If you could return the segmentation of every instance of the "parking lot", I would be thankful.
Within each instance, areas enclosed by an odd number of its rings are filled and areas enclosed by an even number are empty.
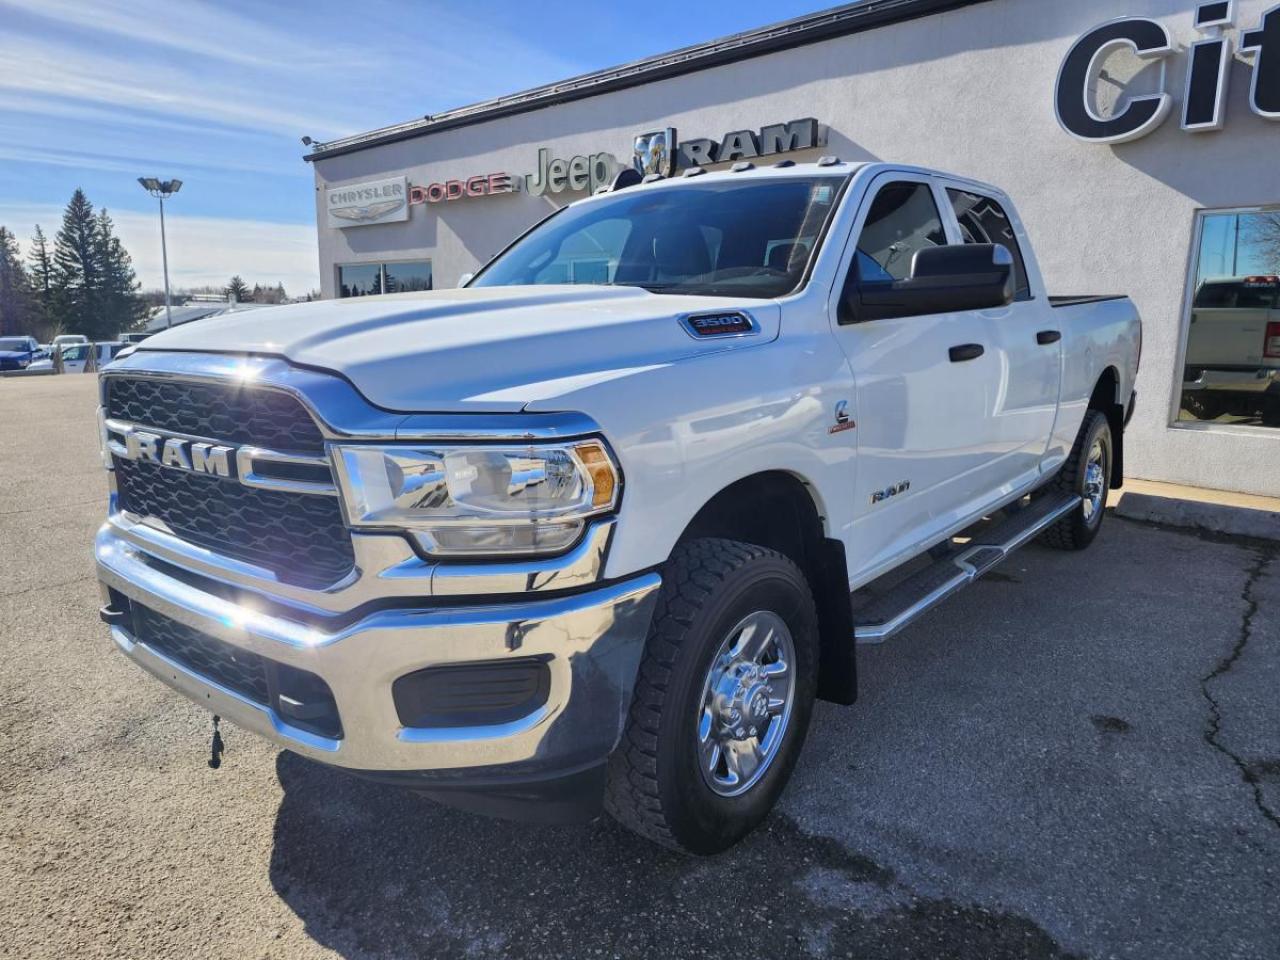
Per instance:
[[[577,828],[528,827],[450,811],[412,794],[322,768],[227,728],[224,766],[207,767],[210,718],[114,653],[98,614],[89,544],[104,512],[105,483],[96,447],[93,377],[0,380],[0,940],[1,957],[679,957],[1034,958],[1275,958],[1280,942],[1280,558],[1264,544],[1209,539],[1111,518],[1094,549],[1079,556],[1030,547],[976,587],[860,661],[862,698],[854,708],[820,707],[795,779],[766,829],[717,860],[686,860],[643,843],[606,820]]]

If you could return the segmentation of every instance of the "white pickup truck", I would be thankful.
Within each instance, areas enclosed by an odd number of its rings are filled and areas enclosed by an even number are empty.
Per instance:
[[[1182,406],[1199,420],[1216,420],[1225,414],[1248,419],[1257,417],[1267,426],[1280,426],[1280,277],[1273,275],[1208,278],[1197,287],[1193,303],[1185,362]]]
[[[882,641],[1036,536],[1059,549],[1083,549],[1097,535],[1109,486],[1117,486],[1140,349],[1140,320],[1124,297],[1050,299],[1010,199],[996,188],[929,170],[826,159],[811,165],[750,166],[607,190],[556,213],[513,242],[462,289],[296,305],[208,320],[155,335],[101,373],[102,452],[110,474],[110,514],[95,543],[106,620],[121,651],[200,705],[301,755],[480,810],[552,821],[608,812],[655,842],[703,855],[729,847],[767,816],[798,758],[815,699],[854,701],[856,645]]]

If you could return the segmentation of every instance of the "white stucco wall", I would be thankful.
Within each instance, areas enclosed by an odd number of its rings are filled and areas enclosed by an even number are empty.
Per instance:
[[[1145,318],[1145,346],[1138,386],[1141,402],[1130,430],[1127,471],[1132,476],[1280,496],[1280,431],[1210,425],[1171,427],[1195,216],[1200,209],[1280,203],[1280,124],[1254,116],[1248,106],[1249,66],[1236,62],[1224,131],[1192,135],[1180,131],[1177,112],[1185,79],[1186,56],[1169,58],[1167,88],[1178,100],[1174,115],[1154,135],[1130,144],[1103,146],[1080,143],[1061,131],[1054,118],[1053,95],[1058,66],[1071,44],[1090,27],[1121,15],[1159,18],[1183,47],[1197,37],[1192,25],[1195,0],[994,0],[985,4],[479,125],[317,161],[317,210],[322,187],[405,173],[417,184],[498,171],[533,173],[540,145],[562,157],[608,150],[625,161],[634,134],[673,125],[683,140],[813,115],[829,127],[827,146],[796,159],[832,153],[851,160],[878,159],[929,165],[998,183],[1014,197],[1031,233],[1051,293],[1129,293]],[[518,194],[414,207],[409,223],[328,230],[319,217],[321,274],[326,296],[332,295],[336,263],[431,258],[437,286],[450,286],[550,209],[550,199]],[[1240,0],[1238,23],[1253,29],[1269,1]]]

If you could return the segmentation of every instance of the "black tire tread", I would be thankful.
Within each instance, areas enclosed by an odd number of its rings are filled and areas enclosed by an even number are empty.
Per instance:
[[[1053,490],[1074,494],[1078,493],[1080,482],[1080,471],[1084,469],[1086,454],[1085,445],[1097,420],[1106,421],[1105,414],[1091,408],[1086,414],[1069,457],[1052,483]],[[1079,530],[1075,522],[1075,510],[1048,527],[1040,536],[1041,542],[1052,548],[1067,551],[1081,550],[1088,544],[1079,537]]]
[[[767,548],[731,540],[706,538],[679,543],[664,568],[663,580],[640,667],[628,720],[622,739],[610,758],[604,803],[606,811],[623,825],[651,841],[682,853],[689,852],[674,835],[663,807],[658,781],[657,760],[661,718],[672,669],[682,643],[700,610],[734,572],[753,560],[771,556],[794,566],[788,558]]]

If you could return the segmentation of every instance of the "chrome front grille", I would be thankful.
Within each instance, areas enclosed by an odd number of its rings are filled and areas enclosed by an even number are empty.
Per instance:
[[[355,566],[353,546],[337,497],[247,484],[244,477],[223,477],[170,468],[144,459],[131,459],[115,454],[113,458],[120,509],[145,520],[156,521],[178,538],[221,555],[267,569],[282,582],[310,589],[325,588],[344,578]],[[106,377],[105,402],[107,420],[239,446],[267,448],[285,454],[323,456],[324,438],[313,418],[297,399],[286,393],[240,385],[116,375]],[[289,478],[286,464],[273,467],[280,479],[317,479],[313,476]]]

